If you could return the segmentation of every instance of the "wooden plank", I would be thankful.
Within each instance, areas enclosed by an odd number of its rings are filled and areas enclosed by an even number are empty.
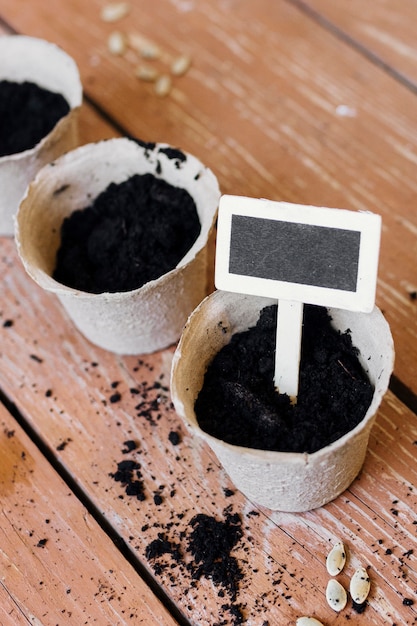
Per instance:
[[[144,357],[118,357],[90,345],[71,325],[56,298],[40,290],[21,269],[11,240],[1,241],[1,264],[0,386],[15,403],[27,421],[135,555],[193,624],[201,626],[234,622],[226,606],[232,601],[209,579],[194,580],[186,564],[196,565],[187,549],[191,531],[190,522],[197,513],[224,521],[226,508],[242,517],[243,538],[232,552],[243,572],[236,601],[250,625],[289,624],[302,614],[314,612],[325,624],[341,624],[348,618],[355,624],[359,618],[350,606],[338,616],[327,606],[324,594],[328,578],[323,561],[330,546],[338,538],[346,542],[349,552],[348,568],[341,578],[346,585],[358,564],[369,566],[372,580],[370,603],[363,618],[370,624],[382,624],[386,618],[405,625],[416,624],[416,606],[404,606],[404,599],[416,600],[416,556],[413,552],[416,536],[417,419],[389,393],[374,428],[364,470],[351,488],[333,503],[310,513],[297,515],[277,513],[258,508],[237,492],[206,445],[191,437],[171,407],[168,386],[172,349]],[[128,495],[122,484],[114,480],[117,464],[125,459],[140,463],[145,500]],[[149,544],[161,534],[180,549],[182,557],[177,562],[170,554],[152,560],[146,555]],[[43,513],[33,528],[45,530]],[[179,433],[179,444],[169,440],[172,432]],[[129,451],[126,441],[134,441],[138,447]]]
[[[34,428],[151,573],[159,561],[146,560],[146,547],[162,531],[185,551],[191,516],[203,512],[222,520],[227,505],[244,516],[245,536],[235,553],[245,568],[238,600],[245,603],[244,612],[253,624],[293,622],[299,614],[314,611],[327,624],[359,619],[351,609],[337,617],[327,608],[323,593],[328,580],[322,563],[330,542],[341,537],[349,546],[350,560],[344,581],[362,559],[371,566],[373,589],[366,622],[377,625],[388,617],[394,623],[415,623],[415,607],[403,605],[403,599],[413,599],[416,578],[414,554],[406,555],[415,540],[415,417],[390,395],[382,408],[373,436],[365,470],[347,494],[317,512],[296,516],[260,512],[237,493],[227,497],[231,485],[208,449],[189,437],[170,408],[168,392],[151,387],[168,379],[172,350],[143,359],[114,357],[89,345],[76,332],[54,298],[39,291],[23,273],[15,256],[12,242],[3,241],[2,319],[14,321],[2,329],[1,384]],[[114,27],[97,22],[99,3],[66,2],[55,12],[42,3],[19,1],[1,9],[2,15],[19,30],[51,38],[70,50],[79,62],[86,91],[127,130],[147,139],[164,139],[194,152],[217,172],[225,192],[383,211],[385,226],[379,295],[400,345],[397,373],[412,387],[415,341],[414,305],[407,293],[415,288],[413,251],[415,228],[412,210],[416,114],[413,95],[306,18],[284,3],[242,2],[232,15],[221,3],[156,3],[152,6],[136,4],[126,26],[139,28],[171,52],[192,51],[193,67],[166,99],[156,99],[151,86],[132,81],[131,61],[107,56],[105,36]],[[231,617],[211,580],[192,581],[190,571],[167,557],[169,568],[153,574],[194,624],[208,624]],[[126,457],[141,461],[146,500],[139,502],[109,476]],[[127,438],[141,443],[139,449],[128,454],[123,452]],[[174,447],[168,439],[172,430],[181,432],[182,442]],[[138,398],[148,406],[147,419],[138,415]],[[160,399],[161,410],[150,409],[147,401]],[[116,388],[122,394],[119,402],[109,401]],[[162,494],[161,505],[152,496]],[[97,129],[92,117],[91,134]]]
[[[4,626],[22,624],[98,623],[103,624],[177,624],[139,576],[124,558],[115,546],[52,468],[2,405],[0,405],[0,478],[1,498],[0,521],[0,623]]]
[[[415,86],[417,82],[417,52],[415,44],[415,25],[417,18],[417,8],[415,3],[404,0],[395,1],[389,0],[377,0],[373,2],[364,2],[360,0],[342,0],[336,3],[329,0],[294,0],[294,4],[311,13],[319,20],[325,20],[327,26],[341,32],[343,37],[349,37],[354,45],[361,47],[365,55],[369,55],[376,62],[385,65],[387,70],[397,73],[399,78],[406,81]]]
[[[80,68],[85,91],[128,132],[147,140],[166,141],[194,153],[214,170],[225,193],[378,212],[384,220],[377,301],[391,324],[397,349],[395,375],[415,393],[417,384],[412,372],[417,356],[416,276],[414,251],[417,220],[414,209],[417,142],[417,109],[413,93],[326,30],[299,9],[282,0],[271,4],[266,0],[239,2],[239,9],[231,12],[223,2],[184,2],[134,3],[127,19],[115,25],[103,23],[99,17],[101,1],[65,0],[58,11],[38,0],[21,0],[4,4],[0,15],[16,30],[56,41],[74,56]],[[164,98],[155,97],[152,85],[141,82],[132,74],[138,59],[111,56],[107,50],[107,37],[114,28],[142,34],[171,54],[190,53],[194,62],[188,74],[174,81],[172,93]]]

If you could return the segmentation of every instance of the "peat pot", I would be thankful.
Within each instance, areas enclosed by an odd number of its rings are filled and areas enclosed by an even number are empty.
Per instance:
[[[162,349],[177,341],[188,316],[207,293],[207,243],[214,227],[220,193],[216,176],[195,157],[182,152],[182,160],[174,159],[167,144],[142,144],[131,139],[117,138],[86,145],[70,152],[43,168],[29,187],[19,209],[16,222],[16,244],[27,273],[43,288],[57,295],[75,325],[88,340],[104,349],[121,354],[143,354]],[[194,199],[201,226],[201,232],[191,248],[174,269],[134,290],[114,293],[89,293],[68,287],[58,282],[52,277],[60,244],[60,230],[63,219],[76,210],[86,208],[111,182],[121,183],[135,174],[151,173],[172,185],[187,190]]]
[[[78,115],[82,100],[82,87],[77,66],[71,57],[56,45],[41,39],[20,35],[0,36],[0,81],[5,80],[20,83],[27,81],[34,83],[43,88],[62,95],[68,103],[70,110],[39,143],[32,148],[10,155],[0,156],[0,235],[12,236],[14,232],[14,217],[27,186],[40,168],[78,145]]]
[[[261,309],[277,301],[221,291],[216,291],[205,299],[189,317],[174,355],[171,378],[171,393],[175,408],[191,432],[203,438],[213,450],[236,487],[251,500],[270,509],[291,512],[307,511],[322,506],[335,498],[347,488],[358,474],[364,462],[370,432],[378,408],[387,389],[393,366],[394,355],[393,342],[388,324],[377,307],[369,314],[333,309],[329,310],[334,326],[342,332],[351,329],[352,342],[360,351],[360,360],[375,389],[373,399],[363,420],[351,431],[333,443],[311,454],[268,451],[246,448],[228,444],[204,432],[198,425],[194,409],[194,403],[202,387],[206,369],[216,353],[229,342],[233,334],[244,331],[256,324]]]

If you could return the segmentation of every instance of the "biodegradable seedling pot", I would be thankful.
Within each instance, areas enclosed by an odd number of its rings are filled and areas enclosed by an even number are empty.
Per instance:
[[[22,261],[29,275],[43,288],[56,294],[77,327],[91,342],[107,350],[121,354],[139,354],[152,352],[166,347],[178,340],[187,317],[207,293],[207,243],[214,227],[220,193],[216,176],[196,158],[187,154],[183,160],[170,158],[167,144],[143,145],[123,137],[86,145],[66,154],[53,163],[43,168],[29,187],[18,211],[16,223],[16,243]],[[187,190],[194,200],[201,225],[201,232],[191,248],[174,269],[137,289],[125,292],[92,294],[65,286],[53,279],[57,251],[60,245],[60,231],[63,220],[75,210],[87,207],[111,182],[120,183],[134,175],[150,173],[172,185]]]
[[[12,236],[15,232],[13,219],[27,186],[40,168],[78,145],[78,114],[82,99],[82,87],[77,67],[73,59],[57,46],[44,40],[21,35],[0,37],[0,79],[20,83],[28,81],[53,92],[60,93],[68,102],[70,109],[68,114],[61,118],[52,130],[33,148],[17,153],[0,157],[0,235]]]
[[[329,309],[335,328],[343,332],[350,328],[353,343],[359,350],[361,363],[375,389],[372,401],[362,421],[351,431],[333,443],[311,454],[269,451],[246,448],[229,444],[206,433],[199,427],[194,410],[195,401],[202,387],[206,370],[216,353],[229,342],[233,334],[244,331],[256,324],[261,308],[277,302],[263,298],[217,291],[206,298],[189,317],[174,355],[171,378],[171,393],[175,408],[192,432],[201,437],[209,444],[237,488],[251,500],[270,509],[291,512],[307,511],[321,506],[334,499],[348,487],[360,471],[364,461],[370,432],[378,407],[387,389],[393,366],[394,353],[392,339],[389,327],[381,312],[376,307],[370,314]]]

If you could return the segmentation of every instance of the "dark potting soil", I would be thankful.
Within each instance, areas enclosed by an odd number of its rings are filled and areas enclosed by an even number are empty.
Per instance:
[[[0,156],[15,154],[32,148],[52,130],[58,121],[68,113],[70,109],[68,102],[61,94],[52,92],[28,81],[21,83],[5,80],[1,80],[0,85]]]
[[[274,361],[277,306],[263,308],[257,325],[247,331],[233,335],[231,342],[222,348],[209,366],[205,376],[203,387],[195,403],[196,416],[200,427],[208,433],[231,444],[252,448],[290,452],[314,452],[333,442],[354,428],[363,418],[371,402],[374,390],[358,359],[358,351],[352,344],[350,332],[342,333],[333,328],[327,308],[305,305],[304,311],[303,339],[297,404],[293,405],[287,395],[277,393],[274,386]]]
[[[231,553],[233,549],[241,539],[243,535],[241,518],[239,514],[226,511],[226,518],[224,522],[206,514],[197,514],[190,522],[191,531],[188,541],[188,551],[193,555],[193,562],[189,567],[194,579],[199,579],[203,576],[212,579],[215,585],[225,587],[232,601],[236,600],[239,587],[239,581],[243,579],[243,572],[237,560]]]
[[[94,201],[89,207],[76,211],[63,221],[61,232],[61,245],[58,251],[54,278],[65,285],[91,293],[117,292],[134,290],[174,269],[194,243],[200,232],[201,228],[194,200],[186,190],[173,186],[151,174],[135,175],[120,184],[112,183]]]
[[[196,514],[189,522],[186,528],[180,532],[181,543],[171,540],[165,532],[158,532],[158,538],[151,541],[146,547],[145,556],[151,563],[156,574],[160,574],[169,567],[171,573],[176,565],[190,573],[193,581],[198,581],[202,579],[210,579],[218,590],[218,596],[224,600],[221,608],[222,612],[227,611],[232,619],[216,622],[218,626],[225,624],[236,626],[245,622],[242,607],[237,600],[244,575],[242,566],[233,554],[234,550],[243,538],[242,517],[237,513],[232,513],[231,508],[227,507],[224,512],[225,519],[221,520],[209,515],[201,513]],[[174,563],[160,562],[160,557],[170,555]]]

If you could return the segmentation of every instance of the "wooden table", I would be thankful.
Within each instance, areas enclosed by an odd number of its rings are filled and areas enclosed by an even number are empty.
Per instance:
[[[81,122],[81,143],[127,134],[149,141],[165,141],[196,155],[217,174],[222,192],[308,204],[373,211],[382,215],[383,229],[377,300],[391,326],[396,348],[395,372],[373,429],[364,469],[345,494],[320,509],[304,514],[274,513],[256,506],[236,491],[209,448],[191,436],[171,407],[168,386],[173,347],[150,356],[119,357],[93,346],[76,331],[55,297],[40,290],[23,270],[12,239],[1,239],[0,362],[0,499],[0,623],[4,626],[20,624],[66,625],[173,624],[206,626],[240,623],[229,606],[238,604],[245,623],[258,626],[290,625],[301,615],[314,615],[325,624],[417,625],[417,399],[417,47],[415,35],[417,4],[403,0],[179,0],[132,0],[130,14],[115,24],[100,19],[104,0],[0,0],[0,27],[3,34],[24,33],[60,44],[78,63],[84,88]],[[210,578],[193,579],[189,549],[190,521],[198,513],[223,522],[230,512],[240,515],[244,535],[232,551],[243,574],[235,601]],[[187,74],[175,78],[169,95],[156,96],[153,85],[135,77],[136,55],[114,56],[107,50],[107,37],[115,30],[139,34],[165,51],[159,69],[176,55],[189,54],[193,62]],[[346,584],[357,566],[368,566],[372,585],[367,609],[361,616],[349,605],[340,613],[332,612],[325,600],[328,575],[324,563],[329,548],[339,538],[348,548],[348,564],[340,579]],[[145,500],[130,496],[113,477],[123,459],[140,462]],[[151,559],[148,546],[159,536],[176,545],[182,554],[178,561],[170,553]],[[146,403],[148,419],[138,416],[137,403]],[[170,432],[180,433],[180,443],[171,443]],[[124,442],[135,441],[139,448],[130,451]]]

